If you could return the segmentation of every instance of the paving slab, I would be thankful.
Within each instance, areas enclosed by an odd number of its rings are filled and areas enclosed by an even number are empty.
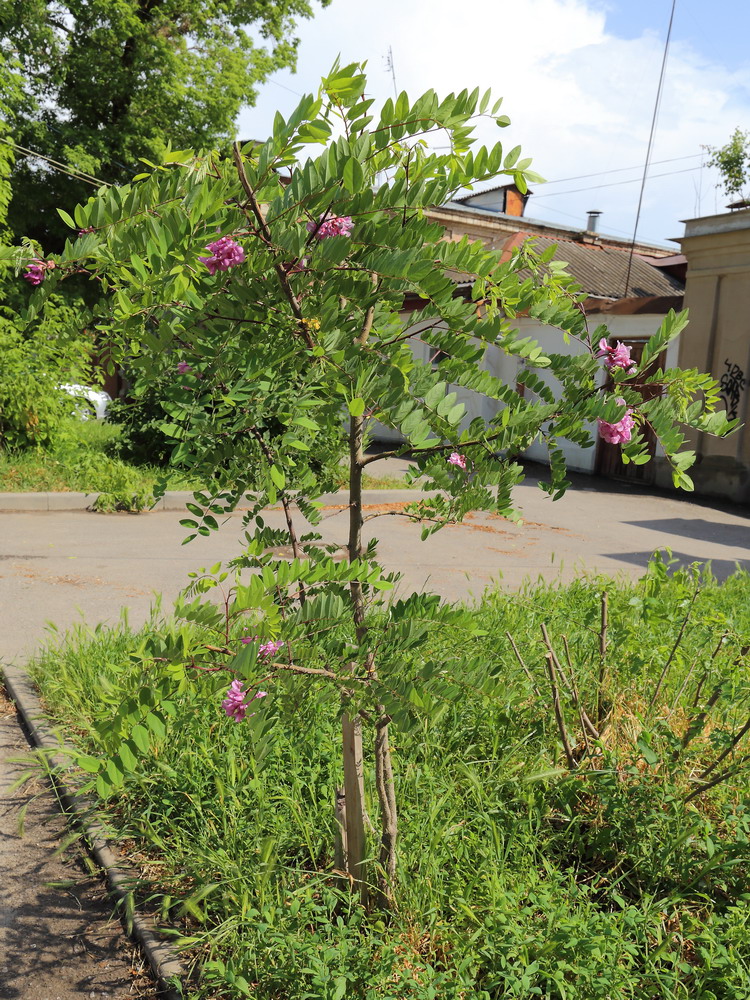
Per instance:
[[[66,833],[65,823],[47,783],[38,775],[21,787],[12,786],[30,768],[29,748],[10,704],[3,696],[0,686],[0,929],[0,1000],[133,1000],[136,996],[142,1000],[156,995],[140,974],[140,961],[124,936],[98,876],[94,876],[85,868],[80,852],[56,853]]]

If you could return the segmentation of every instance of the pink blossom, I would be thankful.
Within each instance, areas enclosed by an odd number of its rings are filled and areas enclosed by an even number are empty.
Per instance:
[[[222,704],[227,716],[235,719],[235,721],[242,721],[245,717],[248,707],[245,701],[246,694],[243,683],[237,680],[233,680]]]
[[[243,262],[246,258],[244,249],[229,235],[207,245],[206,249],[211,252],[211,257],[198,257],[201,262],[205,263],[211,275],[215,274],[217,270],[224,271]]]
[[[447,458],[448,463],[458,467],[465,471],[466,468],[466,459],[465,455],[456,452],[452,452],[448,459]]]
[[[307,230],[320,240],[339,235],[349,237],[353,228],[353,220],[349,216],[326,219],[324,213],[317,222],[312,220],[307,223]]]
[[[603,440],[611,444],[621,444],[626,443],[631,440],[632,432],[635,422],[632,416],[633,410],[628,408],[622,418],[614,424],[598,419],[599,433]],[[625,406],[625,400],[618,397],[617,402]]]
[[[190,364],[184,361],[181,361],[176,365],[178,373],[183,374],[192,373],[192,368]]]
[[[243,721],[246,716],[249,705],[245,699],[248,697],[249,693],[245,691],[243,682],[237,680],[233,680],[222,704],[227,716],[235,719],[235,721]],[[250,701],[263,698],[267,696],[267,692],[258,690],[252,697]]]
[[[618,367],[627,372],[631,372],[637,367],[631,356],[631,348],[625,345],[621,342],[617,341],[614,347],[609,345],[606,338],[601,338],[599,345],[599,350],[595,356],[603,360],[607,368],[611,370]]]
[[[37,258],[30,264],[26,266],[26,271],[23,277],[33,286],[37,286],[42,283],[48,270],[54,269],[56,265],[54,261],[46,261]]]
[[[269,641],[260,645],[258,652],[259,656],[265,658],[269,658],[275,655],[284,644],[282,640],[277,641]]]
[[[27,265],[27,269],[23,277],[33,286],[37,286],[41,284],[44,279],[45,274],[43,269],[37,264]]]

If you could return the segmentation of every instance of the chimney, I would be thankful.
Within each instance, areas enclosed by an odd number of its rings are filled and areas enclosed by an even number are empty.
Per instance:
[[[526,203],[531,192],[523,195],[514,183],[504,187],[504,213],[510,216],[519,217],[523,216]]]
[[[523,195],[514,183],[506,184],[475,193],[471,193],[455,199],[459,203],[471,208],[479,208],[489,212],[501,213],[515,217],[522,217],[526,203],[532,192],[528,191]]]
[[[587,216],[586,231],[593,233],[597,232],[598,224],[598,219],[602,212],[597,210],[588,210]]]

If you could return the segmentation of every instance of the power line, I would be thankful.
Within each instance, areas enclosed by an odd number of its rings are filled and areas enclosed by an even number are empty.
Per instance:
[[[568,194],[584,192],[615,186],[619,186],[633,183],[637,183],[643,179],[639,178],[633,178],[631,179],[590,186],[578,189],[571,189],[559,192],[555,192],[545,195],[534,196],[534,202],[545,198],[556,197]],[[663,172],[655,175],[651,175],[651,179],[662,177],[672,176],[683,173],[704,170],[704,164],[698,166],[674,171]]]
[[[663,86],[673,24],[676,5],[676,0],[672,0],[671,10],[664,48],[652,118],[647,149],[639,195],[637,210],[629,256],[625,282],[624,297],[627,297],[638,228],[653,142],[663,90]]]
[[[84,182],[96,187],[105,186],[109,186],[108,182],[104,181],[82,171],[79,171],[75,168],[69,169],[69,165],[64,164],[45,155],[22,146],[7,137],[2,137],[2,141],[19,151],[23,156],[37,158],[45,161],[56,171],[67,175],[73,178]]]
[[[556,184],[581,179],[606,175],[618,172],[624,172],[630,170],[641,169],[641,165],[639,164],[634,166],[617,168],[586,174],[573,176],[565,178],[547,181],[546,184]],[[696,153],[683,156],[656,161],[653,161],[652,165],[657,165],[685,160],[697,157],[702,157],[704,153]]]

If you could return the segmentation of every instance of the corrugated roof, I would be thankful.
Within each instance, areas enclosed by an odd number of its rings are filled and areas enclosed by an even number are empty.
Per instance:
[[[556,246],[555,259],[566,263],[568,272],[587,295],[598,298],[619,299],[624,298],[629,254],[627,250],[609,246],[540,237],[525,233],[520,233],[511,238],[506,245],[506,251],[518,245],[520,239],[532,239],[535,250],[540,253],[552,246]],[[684,290],[684,284],[673,276],[663,272],[643,259],[636,253],[633,257],[628,285],[628,297],[672,296],[682,294]]]
[[[438,211],[442,209],[474,216],[488,220],[500,220],[505,223],[509,223],[515,228],[521,226],[538,227],[543,230],[561,232],[573,235],[580,234],[585,231],[582,225],[577,226],[533,218],[525,214],[521,217],[510,215],[474,205],[465,204],[455,199],[435,207]],[[607,243],[629,247],[632,242],[631,238],[597,231],[596,236]],[[676,252],[673,248],[663,244],[658,244],[640,240],[636,242],[637,253],[640,247],[645,250],[668,251],[671,255]]]

